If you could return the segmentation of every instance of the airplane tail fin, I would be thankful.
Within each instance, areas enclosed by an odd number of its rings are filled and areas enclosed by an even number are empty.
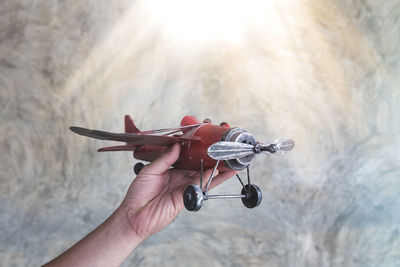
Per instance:
[[[134,151],[136,147],[137,146],[127,143],[126,144],[126,145],[115,146],[105,147],[98,149],[98,152],[120,151]],[[141,131],[135,126],[135,125],[132,119],[129,115],[125,115],[124,121],[125,127],[125,133],[137,133]]]
[[[125,133],[135,133],[140,132],[138,128],[135,125],[132,119],[129,115],[125,115]]]

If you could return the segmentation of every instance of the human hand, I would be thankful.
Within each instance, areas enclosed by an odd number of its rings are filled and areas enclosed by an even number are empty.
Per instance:
[[[167,153],[142,169],[129,188],[127,194],[120,207],[102,224],[72,247],[50,262],[45,266],[119,266],[141,241],[164,228],[177,216],[184,206],[182,196],[185,187],[190,184],[198,184],[200,179],[200,172],[170,169],[171,165],[178,159],[180,152],[180,144],[175,144]],[[215,177],[209,188],[213,188],[238,172],[231,171],[219,174],[214,172]],[[204,177],[208,178],[211,174],[212,169],[204,171]]]
[[[179,144],[175,144],[168,152],[153,162],[143,168],[130,186],[125,198],[120,207],[127,218],[128,222],[137,236],[142,240],[158,232],[171,223],[184,207],[182,195],[186,186],[193,184],[199,184],[200,178],[200,171],[193,171],[174,169],[170,169],[171,165],[178,159],[181,148]],[[237,171],[230,171],[219,174],[217,169],[214,174],[215,177],[210,185],[210,189],[218,185],[237,173]],[[204,171],[203,178],[208,179],[212,173],[212,169]]]

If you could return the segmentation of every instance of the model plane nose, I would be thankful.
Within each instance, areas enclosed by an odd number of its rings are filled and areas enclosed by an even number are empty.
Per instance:
[[[237,159],[252,155],[258,154],[263,152],[268,153],[286,153],[293,149],[295,144],[293,140],[288,138],[280,138],[264,144],[260,143],[254,144],[224,141],[218,142],[212,145],[208,148],[207,153],[210,157],[216,160],[226,160]]]

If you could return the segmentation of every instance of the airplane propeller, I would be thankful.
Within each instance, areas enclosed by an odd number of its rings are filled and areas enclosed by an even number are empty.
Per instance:
[[[258,143],[254,145],[245,143],[223,141],[215,143],[208,148],[207,153],[210,157],[216,160],[227,160],[240,158],[248,156],[253,154],[268,153],[286,153],[293,149],[295,144],[293,140],[288,138],[280,138],[264,144]]]

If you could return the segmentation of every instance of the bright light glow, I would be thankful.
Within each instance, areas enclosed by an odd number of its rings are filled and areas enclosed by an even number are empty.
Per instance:
[[[234,43],[241,43],[246,24],[252,17],[258,14],[267,1],[255,0],[252,1],[238,0],[153,0],[147,2],[148,11],[148,15],[157,20],[164,28],[164,32],[168,38],[204,43],[219,41]]]

